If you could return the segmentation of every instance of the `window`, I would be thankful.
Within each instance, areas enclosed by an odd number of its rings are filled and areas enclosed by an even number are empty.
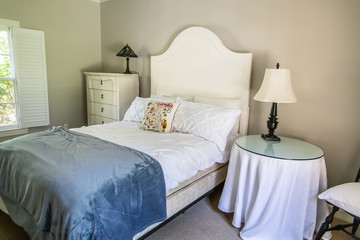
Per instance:
[[[19,24],[13,21],[4,19],[0,19],[0,131],[50,125],[48,105],[46,64],[45,51],[45,37],[42,31],[19,28]]]
[[[9,129],[17,127],[17,120],[15,94],[16,90],[15,89],[16,85],[15,83],[12,52],[10,33],[10,27],[0,27],[0,127],[4,129]]]

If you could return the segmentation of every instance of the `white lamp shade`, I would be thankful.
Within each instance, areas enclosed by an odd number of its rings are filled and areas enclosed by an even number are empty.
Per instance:
[[[291,103],[296,102],[296,97],[293,91],[291,82],[290,73],[289,69],[266,69],[263,81],[261,86],[259,90],[255,96],[254,95],[254,100],[265,102],[286,103]]]

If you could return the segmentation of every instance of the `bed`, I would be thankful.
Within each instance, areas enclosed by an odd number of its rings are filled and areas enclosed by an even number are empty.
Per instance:
[[[125,115],[124,121],[75,129],[71,129],[70,133],[82,136],[92,136],[115,144],[119,144],[145,153],[159,161],[164,173],[166,192],[166,218],[159,218],[155,221],[150,221],[137,230],[132,239],[140,239],[145,237],[160,226],[199,199],[218,186],[225,180],[229,150],[234,139],[239,135],[246,135],[248,123],[251,61],[252,57],[251,53],[236,53],[226,48],[215,34],[203,27],[191,27],[181,32],[174,40],[166,52],[158,56],[151,57],[151,99],[136,98],[137,102],[154,101],[179,103],[179,108],[176,113],[173,124],[177,132],[165,134],[139,130],[141,123],[133,120],[136,115],[136,109],[131,112],[131,107]],[[195,113],[201,111],[205,105],[209,106],[209,118],[215,117],[220,109],[231,109],[235,101],[242,112],[226,135],[221,137],[220,145],[215,141],[209,141],[206,137],[212,138],[216,129],[205,134],[205,139],[202,135],[213,126],[204,127],[194,126],[183,126],[188,119],[184,117],[179,119],[178,115],[185,116],[189,112]],[[197,158],[198,162],[190,167],[174,167],[178,161],[179,156],[183,159]],[[177,170],[182,169],[183,173],[177,177],[168,176],[168,168]],[[7,213],[5,205],[0,200],[0,209]],[[195,150],[196,154],[188,157],[186,153]],[[191,124],[199,118],[190,119]],[[173,159],[174,154],[178,156]]]

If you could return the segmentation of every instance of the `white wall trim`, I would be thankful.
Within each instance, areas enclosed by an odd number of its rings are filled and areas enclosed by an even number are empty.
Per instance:
[[[102,2],[110,1],[108,0],[91,0],[91,1],[99,3],[104,3]]]
[[[6,137],[10,136],[19,135],[27,134],[28,132],[28,128],[22,128],[24,129],[19,129],[11,130],[1,131],[0,133],[0,137]]]

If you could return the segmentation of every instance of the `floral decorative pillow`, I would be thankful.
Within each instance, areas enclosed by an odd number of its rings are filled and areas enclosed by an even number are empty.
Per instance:
[[[151,101],[153,102],[149,102],[143,118],[142,121],[141,129],[147,131],[153,131],[160,132],[164,133],[171,132],[173,124],[173,120],[176,112],[180,104],[181,103],[173,103],[155,102]]]

